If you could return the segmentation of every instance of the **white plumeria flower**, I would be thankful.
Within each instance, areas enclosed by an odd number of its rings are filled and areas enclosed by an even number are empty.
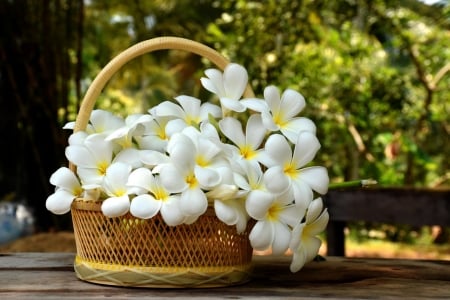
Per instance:
[[[245,160],[239,161],[240,166],[243,170],[243,174],[237,173],[234,174],[234,179],[238,187],[247,193],[246,195],[245,208],[250,217],[259,220],[265,217],[268,209],[274,200],[275,197],[273,193],[267,191],[263,179],[263,172],[259,163],[245,161]]]
[[[222,108],[237,112],[242,112],[246,110],[246,107],[239,101],[244,93],[247,86],[248,76],[246,69],[239,65],[234,63],[231,63],[226,66],[223,73],[217,69],[208,69],[205,71],[206,77],[201,78],[201,83],[205,89],[215,94],[219,97]]]
[[[214,143],[200,136],[200,132],[191,127],[187,127],[184,131],[173,136],[169,142],[168,147],[168,151],[171,163],[162,166],[160,174],[162,183],[169,191],[174,193],[181,192],[180,207],[182,212],[187,216],[197,216],[202,214],[206,211],[208,204],[207,198],[203,190],[209,190],[220,184],[222,179],[221,174],[218,168],[223,166],[226,161],[220,157],[221,153],[221,149]]]
[[[165,117],[170,116],[182,121],[186,126],[190,126],[194,124],[198,125],[200,122],[208,120],[209,114],[215,118],[219,118],[222,114],[220,107],[216,105],[206,102],[202,104],[200,100],[196,98],[189,96],[182,95],[175,98],[179,105],[172,102],[168,101],[163,102],[158,105],[150,110],[151,114],[155,116],[161,117]]]
[[[85,131],[90,134],[98,133],[99,134],[108,134],[113,131],[123,126],[124,125],[124,121],[121,117],[117,116],[110,112],[105,110],[97,109],[98,110],[93,110],[90,116],[89,122],[87,126]],[[75,122],[69,122],[62,128],[67,129],[74,129]]]
[[[323,202],[321,198],[317,198],[312,201],[307,210],[305,220],[294,227],[292,234],[292,239],[290,243],[290,248],[293,252],[292,262],[289,269],[293,272],[297,272],[308,262],[312,261],[317,254],[321,245],[321,240],[316,236],[325,230],[329,220],[329,215],[327,209],[323,209]]]
[[[214,202],[214,207],[216,214],[217,218],[226,224],[230,226],[236,225],[236,229],[238,234],[240,234],[244,232],[247,226],[248,219],[248,215],[245,210],[245,199],[241,198],[236,198],[234,199],[230,199],[226,201],[216,200]]]
[[[83,190],[78,179],[74,173],[70,169],[65,167],[61,167],[51,175],[50,179],[50,183],[56,187],[56,191],[46,199],[46,208],[50,211],[56,214],[64,214],[70,211],[71,205],[74,199],[82,196]]]
[[[121,216],[125,214],[129,211],[130,205],[130,201],[128,193],[128,188],[126,184],[131,171],[131,166],[124,163],[119,162],[112,164],[106,169],[106,173],[103,182],[102,187],[105,192],[109,197],[103,201],[101,208],[104,215],[108,217],[116,217]]]
[[[133,187],[138,187],[147,192],[134,197],[131,202],[130,212],[133,216],[144,219],[148,219],[151,218],[160,212],[163,219],[168,225],[173,226],[179,225],[185,221],[185,217],[181,212],[179,208],[180,195],[173,195],[163,187],[158,176],[154,176],[150,170],[146,168],[140,168],[135,170],[130,174],[127,185]]]
[[[146,125],[146,131],[144,136],[135,136],[136,141],[138,145],[139,149],[152,150],[161,152],[165,152],[170,135],[166,133],[166,126],[169,121],[172,120],[172,117],[153,116],[153,120]]]
[[[115,130],[111,133],[104,139],[107,141],[113,141],[118,144],[124,149],[129,148],[133,146],[133,136],[141,136],[145,134],[146,129],[146,125],[152,121],[153,117],[147,114],[135,114],[128,116],[125,120],[125,125]]]
[[[293,199],[291,193],[287,192],[276,197],[270,204],[265,206],[266,212],[264,217],[258,220],[251,231],[249,237],[252,247],[256,250],[262,251],[271,248],[274,255],[282,255],[287,251],[291,238],[291,228],[300,222],[304,215],[304,211],[300,206],[293,204]]]
[[[310,132],[305,131],[300,133],[296,142],[293,153],[289,143],[281,134],[274,134],[269,137],[265,145],[265,159],[264,163],[268,168],[264,175],[264,179],[267,189],[275,193],[283,192],[288,188],[292,189],[296,203],[306,208],[313,198],[313,191],[323,194],[327,193],[329,181],[328,174],[326,168],[319,166],[315,166],[303,168],[306,164],[311,162],[320,147],[320,144],[316,136]]]
[[[138,167],[142,165],[138,155],[135,149],[126,149],[114,156],[113,152],[114,146],[111,141],[106,141],[104,135],[98,134],[92,134],[85,138],[82,144],[73,144],[66,147],[65,153],[68,160],[77,166],[77,173],[81,181],[84,188],[88,189],[99,188],[106,173],[106,169],[114,162],[125,162],[134,167]]]
[[[111,142],[105,140],[103,135],[98,134],[94,134],[87,137],[82,145],[77,144],[66,147],[65,153],[68,160],[77,166],[77,172],[83,184],[87,184],[92,188],[100,186],[107,169],[111,163],[113,158],[113,146]]]
[[[299,93],[291,89],[285,90],[281,96],[279,90],[274,86],[267,86],[264,91],[264,97],[266,105],[255,100],[248,101],[249,108],[261,112],[262,121],[265,127],[266,128],[271,131],[281,131],[282,134],[288,138],[290,142],[295,143],[300,132],[305,131],[316,133],[316,126],[311,120],[305,117],[296,117],[306,105],[304,97]]]
[[[217,218],[226,224],[232,226],[236,225],[237,232],[241,233],[245,231],[249,217],[245,209],[245,198],[247,191],[240,190],[237,185],[234,184],[234,174],[230,167],[224,167],[221,169],[222,179],[222,183],[210,191],[206,193],[208,199],[214,200],[214,207]]]
[[[230,117],[226,117],[219,122],[219,126],[222,133],[236,145],[237,149],[234,150],[236,156],[248,160],[257,160],[260,152],[261,152],[260,147],[267,131],[263,126],[260,115],[254,114],[248,118],[245,135],[241,124],[237,119]]]

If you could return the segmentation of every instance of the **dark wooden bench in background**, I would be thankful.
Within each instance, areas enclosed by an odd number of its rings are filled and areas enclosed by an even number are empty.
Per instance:
[[[363,221],[399,225],[403,224],[415,226],[438,225],[445,227],[450,227],[450,190],[405,188],[364,188],[360,189],[332,190],[324,197],[325,204],[329,210],[330,220],[326,231],[327,249],[327,255],[336,256],[345,256],[345,237],[344,230],[348,222],[355,221]]]

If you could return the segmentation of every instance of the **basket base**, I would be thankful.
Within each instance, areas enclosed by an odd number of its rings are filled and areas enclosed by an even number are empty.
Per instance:
[[[76,275],[81,280],[93,283],[126,287],[161,288],[202,288],[221,287],[242,284],[249,281],[252,268],[251,264],[239,266],[185,268],[170,267],[170,268],[130,266],[116,265],[88,262],[77,255],[74,264]]]

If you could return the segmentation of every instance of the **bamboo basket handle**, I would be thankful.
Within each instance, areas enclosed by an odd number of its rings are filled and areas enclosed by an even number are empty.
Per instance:
[[[138,43],[130,47],[112,59],[98,74],[88,89],[81,104],[76,120],[74,128],[74,132],[86,129],[88,122],[96,100],[107,83],[114,74],[124,65],[128,62],[137,57],[150,52],[158,50],[182,50],[194,53],[208,59],[218,67],[223,70],[230,62],[217,51],[203,44],[188,39],[176,37],[158,37]],[[253,90],[248,86],[245,92],[245,97],[253,97]]]

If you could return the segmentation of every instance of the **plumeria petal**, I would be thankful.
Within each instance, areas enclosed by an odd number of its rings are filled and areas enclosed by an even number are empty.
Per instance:
[[[256,220],[260,220],[265,217],[274,200],[273,194],[263,191],[258,190],[254,190],[249,193],[246,200],[246,210],[250,216]]]
[[[289,119],[293,117],[294,117],[301,112],[305,106],[305,100],[303,96],[299,93],[298,92],[291,89],[286,89],[283,93],[281,97],[280,104],[280,109],[284,114],[284,118]]]
[[[302,249],[299,249],[299,250],[293,253],[293,256],[292,261],[290,267],[291,272],[295,273],[302,269],[305,264],[306,264],[307,260],[306,253],[307,252]]]
[[[64,214],[70,211],[71,205],[74,199],[74,195],[67,191],[62,189],[61,189],[52,194],[47,198],[46,203],[46,208],[53,213],[59,215]]]
[[[224,70],[223,77],[224,87],[226,92],[226,96],[235,99],[240,99],[244,92],[247,86],[248,79],[248,75],[246,69],[239,64],[231,63]]]
[[[65,167],[61,167],[51,175],[50,179],[50,183],[53,185],[71,192],[80,193],[81,191],[80,192],[81,187],[79,181],[76,176],[69,168]]]
[[[265,152],[277,165],[282,166],[286,165],[290,161],[292,157],[292,151],[290,146],[287,141],[282,135],[278,134],[272,134],[268,139],[265,144]]]
[[[179,197],[175,196],[170,196],[165,202],[160,209],[162,217],[166,224],[170,226],[175,226],[183,223],[186,219],[186,218],[182,213],[179,207]]]
[[[195,216],[203,214],[207,210],[208,202],[206,196],[204,192],[198,188],[193,189],[188,189],[184,191],[181,195],[180,204],[180,209],[183,214],[190,216]]]
[[[264,89],[264,98],[270,110],[274,113],[278,113],[279,110],[280,100],[281,102],[279,90],[274,86],[269,86]]]
[[[130,173],[130,174],[127,181],[127,186],[134,186],[149,190],[155,185],[155,180],[153,175],[149,169],[145,168],[139,168]]]
[[[309,132],[302,132],[298,137],[294,151],[292,159],[295,164],[295,168],[300,168],[313,160],[317,152],[320,148],[320,144],[316,136]]]
[[[258,221],[254,226],[251,231],[249,235],[249,239],[251,243],[253,249],[261,251],[268,249],[271,246],[274,239],[274,229],[272,225],[269,221]]]
[[[218,95],[225,95],[225,91],[222,81],[223,83],[223,76],[222,72],[216,69],[208,69],[205,71],[205,75],[209,78],[201,78],[201,82],[204,88],[209,91]]]
[[[264,174],[264,182],[266,187],[269,191],[273,193],[278,194],[285,192],[290,186],[291,184],[289,178],[285,176],[283,168],[280,166],[276,166],[269,168]]]
[[[261,144],[264,138],[265,138],[266,130],[263,126],[262,121],[260,115],[254,114],[248,118],[246,129],[246,140],[248,144],[248,145],[252,145],[253,149],[257,150]]]
[[[90,118],[90,122],[95,133],[108,133],[123,126],[124,124],[124,120],[108,111],[102,110],[97,109],[92,111]]]
[[[102,202],[101,209],[102,211],[105,216],[110,217],[118,217],[124,215],[129,211],[130,203],[128,195],[122,195],[124,196],[116,197],[111,197]]]
[[[230,117],[226,117],[219,122],[219,125],[222,133],[236,145],[239,146],[245,144],[245,137],[243,132],[242,125],[237,119]]]
[[[311,235],[317,235],[325,230],[327,225],[329,221],[329,214],[326,208],[321,214],[315,221],[310,223],[310,228],[308,229],[308,233]]]
[[[313,222],[319,217],[323,210],[323,202],[321,198],[320,197],[318,198],[313,200],[310,204],[308,208],[308,212],[305,219],[305,222],[309,224]]]
[[[144,219],[148,219],[154,217],[159,211],[162,205],[162,200],[157,200],[149,194],[143,194],[136,197],[132,199],[130,207],[130,212],[133,216]]]
[[[220,99],[222,106],[232,111],[239,112],[244,112],[246,109],[246,107],[238,100],[230,98],[224,97],[223,97]]]
[[[288,122],[280,129],[284,136],[285,135],[292,143],[296,143],[296,138],[298,134],[304,131],[307,131],[316,134],[316,126],[314,122],[308,118],[304,117],[300,117],[296,118],[293,118]],[[295,137],[293,138],[289,138],[290,136]]]
[[[232,206],[226,205],[225,202],[224,202],[217,200],[215,201],[214,202],[214,206],[215,212],[217,216],[220,220],[226,224],[231,226],[236,224],[238,219],[238,216]]]
[[[325,167],[317,166],[305,168],[300,172],[299,179],[305,182],[315,191],[323,195],[327,193],[329,184],[329,179],[327,170]]]
[[[284,254],[287,250],[288,249],[291,236],[291,232],[288,226],[282,223],[277,222],[273,224],[274,228],[274,239],[272,245],[272,254],[275,255],[280,255]]]

